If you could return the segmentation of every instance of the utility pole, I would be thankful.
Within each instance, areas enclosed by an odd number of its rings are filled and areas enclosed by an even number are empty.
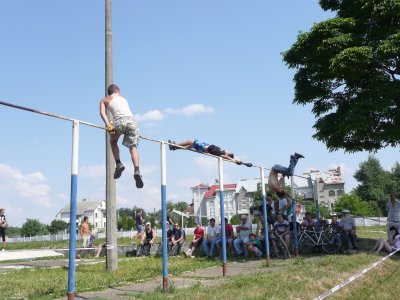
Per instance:
[[[118,266],[117,255],[117,235],[116,212],[116,185],[113,176],[113,171],[115,167],[114,160],[110,145],[110,135],[106,131],[106,211],[106,242],[107,246],[106,251],[106,266],[107,270],[117,270]],[[107,97],[107,89],[109,85],[113,83],[113,74],[112,51],[112,0],[105,0],[105,94]],[[107,112],[109,120],[111,120],[111,116],[109,112]]]

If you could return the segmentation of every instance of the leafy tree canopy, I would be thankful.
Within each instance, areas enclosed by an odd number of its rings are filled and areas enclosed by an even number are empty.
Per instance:
[[[65,231],[64,230],[69,228],[69,224],[62,220],[58,220],[54,219],[48,227],[48,231],[52,234],[56,234],[61,231]]]
[[[354,177],[359,184],[354,190],[354,194],[366,201],[375,202],[380,209],[381,213],[385,210],[385,205],[388,199],[393,187],[393,183],[395,179],[392,173],[383,169],[378,159],[371,155],[370,154],[367,161],[360,162],[359,169],[355,172]]]
[[[316,118],[314,138],[325,143],[328,149],[332,151],[342,148],[347,152],[368,151],[375,151],[388,146],[396,147],[400,144],[400,6],[400,0],[319,0],[320,6],[325,10],[330,10],[336,13],[336,17],[316,24],[307,32],[300,33],[296,41],[287,52],[283,53],[283,59],[289,68],[297,69],[294,79],[295,85],[295,97],[293,102],[300,105],[313,104],[312,111]]]
[[[376,202],[370,202],[362,200],[360,197],[354,194],[343,194],[345,195],[341,196],[334,206],[334,210],[337,212],[341,212],[344,209],[349,209],[352,215],[359,216],[374,216],[376,215],[377,207]]]
[[[26,236],[30,236],[43,235],[48,234],[48,230],[46,225],[42,224],[38,219],[30,219],[28,218],[24,224],[22,226],[21,231],[21,235]]]

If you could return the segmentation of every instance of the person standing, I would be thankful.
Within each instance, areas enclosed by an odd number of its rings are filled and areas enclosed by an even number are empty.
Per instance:
[[[388,233],[388,238],[390,238],[390,228],[394,226],[399,232],[400,228],[400,202],[396,197],[396,193],[392,192],[394,193],[391,193],[389,201],[386,204],[387,217]]]
[[[288,208],[291,207],[291,200],[289,196],[283,191],[279,191],[276,193],[279,198],[278,207],[278,214],[280,214],[283,216],[284,220],[288,220]]]
[[[137,188],[143,188],[144,184],[139,169],[139,157],[137,149],[139,142],[139,127],[131,111],[127,100],[121,95],[119,87],[112,83],[107,89],[108,96],[100,101],[100,114],[106,126],[106,130],[110,133],[110,143],[112,151],[116,164],[114,175],[114,179],[118,179],[126,167],[121,163],[118,144],[119,137],[123,134],[124,136],[122,144],[129,149],[134,167],[134,178]],[[107,118],[106,109],[110,112],[113,118],[113,123]]]
[[[135,216],[136,228],[138,234],[139,234],[144,230],[143,225],[143,214],[141,209],[138,209],[136,212]]]
[[[6,238],[6,233],[7,221],[5,215],[5,211],[2,207],[0,210],[0,233],[2,240],[2,251],[5,251],[6,245],[6,241],[5,236]]]
[[[89,223],[89,218],[88,216],[84,216],[83,221],[79,229],[82,243],[82,248],[89,248],[90,246],[90,241],[91,235]],[[76,258],[80,259],[82,257],[80,256],[81,250],[78,250],[76,256]],[[89,251],[86,253],[89,254]]]

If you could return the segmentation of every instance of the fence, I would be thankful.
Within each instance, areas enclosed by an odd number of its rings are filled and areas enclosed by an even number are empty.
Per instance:
[[[11,237],[6,240],[10,243],[23,242],[53,241],[69,240],[69,234],[58,234],[56,235],[46,235],[23,237]],[[387,217],[355,217],[356,227],[385,226],[387,223]],[[127,237],[128,238],[132,236],[133,232],[131,231],[118,231],[117,236],[119,238]],[[194,228],[185,228],[186,235],[193,235]],[[106,236],[105,232],[97,232],[97,238],[105,238]],[[156,236],[162,236],[162,229],[156,229]],[[253,230],[257,227],[253,224]]]

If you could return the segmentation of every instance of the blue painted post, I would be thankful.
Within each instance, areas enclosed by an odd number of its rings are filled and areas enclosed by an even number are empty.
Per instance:
[[[292,203],[293,221],[293,233],[295,256],[298,257],[299,255],[298,248],[297,223],[296,207],[296,203],[294,187],[294,181],[293,176],[291,176],[291,180],[292,196]]]
[[[269,241],[269,237],[267,220],[267,216],[266,197],[265,185],[264,172],[264,168],[260,166],[261,187],[262,195],[262,202],[264,221],[263,219],[264,235],[265,242],[266,260],[267,264],[269,264],[270,260]]]
[[[223,177],[222,158],[220,157],[218,158],[219,180],[219,185],[220,193],[219,191],[220,199],[220,206],[221,224],[222,246],[222,250],[223,272],[223,276],[226,276],[227,271],[227,267],[226,246],[226,234],[225,221],[224,200],[224,194],[223,181]]]
[[[163,289],[166,290],[168,289],[168,263],[167,240],[167,229],[166,225],[167,219],[167,211],[166,188],[166,161],[165,142],[160,143],[161,161],[161,198],[162,220],[162,239],[163,271]]]
[[[71,184],[70,207],[70,228],[69,251],[69,258],[68,281],[68,299],[74,299],[75,293],[74,289],[75,283],[75,266],[76,244],[76,223],[77,201],[77,192],[78,170],[78,160],[79,138],[79,121],[73,121],[72,151],[71,174]]]

